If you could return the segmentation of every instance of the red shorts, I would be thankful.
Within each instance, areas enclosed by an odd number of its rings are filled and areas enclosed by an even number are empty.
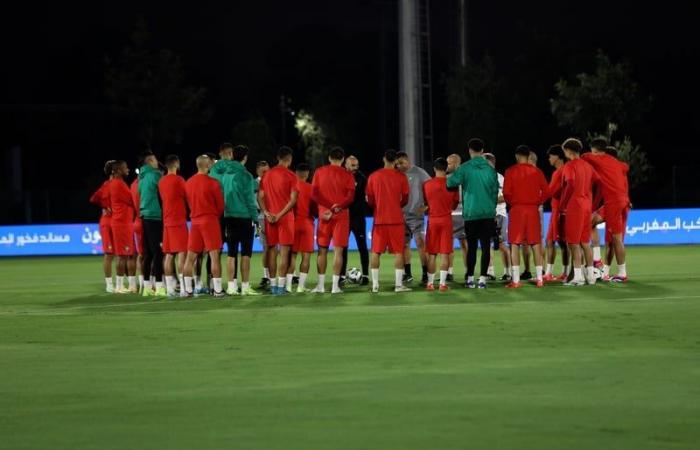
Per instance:
[[[265,233],[268,247],[279,245],[288,246],[294,245],[294,236],[295,226],[294,215],[291,213],[287,213],[276,223],[272,224],[265,220]]]
[[[143,240],[143,233],[142,222],[141,218],[135,218],[133,225],[135,244],[136,253],[140,255],[144,255]]]
[[[538,206],[534,205],[517,205],[512,207],[509,213],[508,224],[508,238],[510,243],[520,245],[524,244],[533,245],[541,244],[541,227],[540,216]]]
[[[221,224],[218,218],[214,218],[201,220],[196,223],[193,222],[188,238],[187,245],[187,250],[191,252],[198,253],[205,251],[221,250],[223,244],[222,241]]]
[[[165,226],[164,230],[162,246],[162,250],[164,254],[173,254],[186,252],[188,248],[188,231],[186,223],[179,226]]]
[[[580,210],[569,210],[562,218],[563,222],[564,238],[568,244],[574,244],[589,243],[591,238],[591,214],[590,210],[586,211]]]
[[[405,224],[374,224],[372,229],[371,248],[371,252],[379,254],[383,253],[388,248],[389,252],[393,254],[402,253],[404,248],[404,244]]]
[[[610,203],[606,203],[604,207],[599,210],[604,210],[604,215],[600,214],[603,218],[606,224],[606,234],[608,231],[612,234],[620,234],[624,235],[626,231],[626,226],[629,210],[629,204],[622,202],[612,202]]]
[[[334,215],[328,222],[320,218],[318,222],[317,237],[317,243],[319,247],[329,247],[332,241],[333,247],[347,247],[349,239],[349,215],[347,214]]]
[[[103,216],[100,220],[99,225],[99,231],[101,236],[102,242],[103,254],[114,254],[114,249],[110,217]]]
[[[557,209],[553,209],[550,218],[546,239],[547,242],[557,242],[562,240],[563,232],[561,228],[560,213]]]
[[[426,252],[431,255],[440,254],[451,254],[454,250],[454,245],[452,225],[452,216],[447,216],[445,217],[429,217],[425,241],[426,245]]]
[[[294,242],[292,246],[292,251],[295,253],[312,253],[314,250],[314,226],[313,221],[306,219],[301,219],[295,218],[295,225]]]
[[[112,222],[111,226],[114,251],[117,256],[134,256],[134,238],[133,223],[118,223]]]

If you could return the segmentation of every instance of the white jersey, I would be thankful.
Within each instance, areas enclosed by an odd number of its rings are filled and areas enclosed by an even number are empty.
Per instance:
[[[461,218],[462,216],[463,208],[462,201],[463,203],[462,190],[461,184],[458,188],[459,196],[459,201],[457,206],[452,212],[452,216],[457,216]],[[447,174],[447,178],[448,178],[453,174]]]
[[[496,206],[496,215],[501,216],[507,216],[507,212],[506,205],[505,201],[499,202]],[[504,175],[497,173],[499,188],[498,195],[503,196]]]

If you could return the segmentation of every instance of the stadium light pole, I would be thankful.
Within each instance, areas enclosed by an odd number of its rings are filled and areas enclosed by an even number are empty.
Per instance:
[[[416,0],[398,0],[399,26],[399,79],[400,149],[408,154],[412,161],[422,161],[419,131],[419,104],[418,53],[419,38],[418,33],[417,7]]]

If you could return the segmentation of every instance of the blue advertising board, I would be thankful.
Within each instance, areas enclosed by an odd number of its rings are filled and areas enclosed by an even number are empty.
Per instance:
[[[93,255],[102,254],[102,240],[97,223],[78,224],[28,225],[12,225],[0,226],[0,256],[79,255]],[[700,207],[691,209],[672,209],[632,210],[629,216],[626,231],[625,241],[627,245],[660,245],[683,244],[700,244]],[[367,219],[367,237],[371,237],[372,218]],[[351,236],[349,247],[352,251],[357,248],[355,241]],[[253,251],[261,251],[260,241],[256,239]],[[549,213],[545,213],[545,230],[549,220]],[[598,227],[604,232],[604,224]]]

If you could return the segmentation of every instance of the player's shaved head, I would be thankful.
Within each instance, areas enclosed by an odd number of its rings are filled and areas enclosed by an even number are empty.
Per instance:
[[[462,163],[462,159],[460,155],[455,153],[451,154],[447,157],[448,168],[447,166],[447,172],[450,173],[454,172],[461,164]]]
[[[346,157],[345,162],[345,168],[349,171],[354,172],[358,170],[359,168],[359,162],[358,158],[353,155],[350,155]]]
[[[564,150],[568,150],[578,154],[582,152],[583,146],[582,142],[579,139],[575,138],[567,138],[562,145],[562,149]]]
[[[212,164],[212,159],[210,156],[206,155],[201,155],[196,158],[196,164],[197,168],[200,173],[207,173],[209,170]]]

